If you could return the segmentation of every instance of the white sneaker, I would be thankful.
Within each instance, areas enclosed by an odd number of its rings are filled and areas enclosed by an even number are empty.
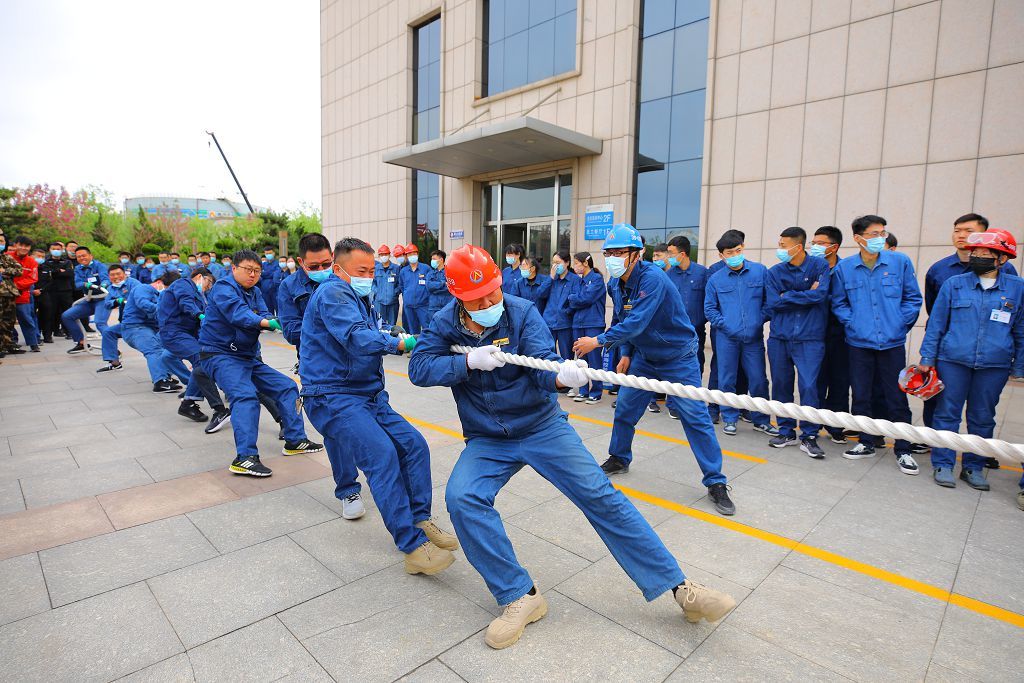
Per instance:
[[[902,473],[910,475],[915,475],[919,474],[919,468],[917,462],[910,453],[896,453],[899,468]]]
[[[577,393],[575,389],[571,389],[564,395],[568,398],[573,398],[577,396]]]
[[[343,518],[347,520],[354,520],[360,518],[365,515],[365,509],[359,493],[355,493],[342,499],[343,514]]]
[[[91,340],[99,340],[102,338],[100,333],[96,332],[93,332],[85,334],[85,338]]]

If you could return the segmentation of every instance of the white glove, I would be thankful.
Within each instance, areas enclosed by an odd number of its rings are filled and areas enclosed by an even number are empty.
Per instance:
[[[469,369],[476,369],[486,371],[491,371],[497,368],[503,367],[506,363],[502,360],[492,355],[492,353],[500,351],[498,347],[493,345],[488,345],[472,349],[467,355],[467,365]]]
[[[569,360],[561,362],[556,379],[563,387],[576,388],[589,384],[590,380],[583,369],[587,367],[585,362],[579,360],[575,361]]]

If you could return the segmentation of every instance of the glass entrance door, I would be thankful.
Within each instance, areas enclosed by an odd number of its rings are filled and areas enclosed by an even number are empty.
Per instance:
[[[556,248],[568,248],[571,232],[571,210],[572,176],[566,171],[553,175],[534,176],[487,184],[483,189],[483,211],[485,222],[482,232],[482,245],[499,264],[503,264],[505,248],[514,243],[523,245],[527,254],[539,257],[547,262]]]

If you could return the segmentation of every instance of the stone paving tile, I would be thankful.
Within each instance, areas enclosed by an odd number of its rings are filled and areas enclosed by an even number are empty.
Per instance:
[[[238,495],[208,474],[199,474],[136,487],[98,496],[98,501],[116,528],[121,529],[185,513],[238,499]]]
[[[136,461],[143,466],[153,479],[158,482],[210,471],[225,468],[230,464],[230,457],[214,450],[194,449],[183,449],[175,443],[169,449],[161,452],[148,452],[142,455],[137,454]]]
[[[0,436],[8,437],[22,435],[46,434],[56,431],[56,427],[49,416],[36,416],[30,419],[18,418],[6,420],[0,420]]]
[[[11,406],[0,404],[0,418],[6,421],[12,421],[21,420],[30,421],[43,416],[56,416],[59,420],[64,416],[72,414],[87,414],[91,412],[88,406],[81,400],[56,400],[52,398],[44,399],[35,396],[23,401],[19,401]]]
[[[147,667],[125,677],[117,679],[117,683],[192,683],[196,680],[193,675],[191,663],[187,654],[182,653]]]
[[[337,518],[334,513],[297,488],[291,487],[198,510],[187,515],[220,552],[226,553],[325,522]]]
[[[435,659],[428,662],[422,666],[399,679],[397,683],[461,683],[465,680],[439,661]]]
[[[39,556],[53,605],[57,607],[110,590],[135,583],[185,566],[207,560],[218,555],[217,551],[185,517],[175,517],[41,551]]]
[[[843,451],[851,447],[855,442],[851,442],[843,446],[832,444],[824,437],[819,437],[819,444],[826,452],[826,458],[822,460],[813,460],[797,448],[792,447],[781,449],[764,448],[763,451],[757,452],[750,446],[745,447],[748,453],[764,457],[771,462],[793,468],[796,472],[796,483],[799,484],[804,473],[811,477],[823,475],[832,485],[851,487],[859,481],[886,456],[859,460],[848,460],[842,457]]]
[[[358,520],[335,519],[290,534],[292,539],[344,581],[348,583],[387,567],[403,562],[403,556],[395,547],[392,539],[376,514],[368,520],[369,514]]]
[[[816,471],[812,469],[803,469],[777,462],[769,462],[750,469],[736,477],[732,478],[731,483],[785,494],[789,497],[818,504],[833,505],[843,498],[854,487],[854,482],[835,478],[825,471]]]
[[[9,443],[9,439],[6,437],[0,437],[0,456],[10,456],[11,454]]]
[[[145,453],[166,452],[179,447],[162,433],[147,434],[144,440],[134,439],[119,439],[115,442],[86,443],[70,445],[69,449],[80,467],[84,468],[110,462],[131,460]]]
[[[476,634],[440,656],[439,660],[468,681],[508,681],[512,671],[517,681],[576,681],[585,680],[662,681],[680,664],[680,658],[564,596],[553,591],[546,594],[550,610],[545,618],[529,626],[518,643],[507,649],[494,651],[485,644],[482,634]]]
[[[0,515],[23,511],[25,508],[24,499],[18,479],[0,480]]]
[[[21,483],[27,507],[32,508],[51,505],[145,484],[152,483],[152,479],[141,466],[133,460],[121,462],[111,462],[65,472],[22,478]]]
[[[78,465],[67,448],[58,448],[49,450],[15,454],[0,458],[0,480],[15,479],[68,471],[77,469]]]
[[[272,477],[262,478],[234,475],[227,470],[230,460],[225,460],[225,468],[215,471],[211,474],[240,496],[245,497],[267,492],[321,478],[331,474],[330,470],[302,455],[292,456],[262,457],[261,461],[275,472]]]
[[[1024,561],[1024,546],[1021,542],[1022,513],[1015,505],[1016,500],[1001,500],[993,496],[983,495],[977,509],[977,519],[984,523],[975,523],[970,530],[967,542],[969,546],[985,549]]]
[[[136,584],[71,605],[37,615],[0,628],[0,657],[4,662],[4,675],[15,681],[108,681],[165,659],[182,651],[182,645],[145,584]]]
[[[22,435],[10,437],[10,444],[13,453],[29,453],[69,446],[80,443],[99,442],[108,442],[112,444],[116,442],[116,437],[101,424],[93,424],[77,427],[63,428],[51,433]]]
[[[932,663],[979,681],[1008,681],[1020,679],[1020,656],[1021,630],[1019,626],[1009,624],[951,605],[945,613],[932,656]]]
[[[959,672],[939,665],[933,662],[930,665],[925,679],[925,683],[974,683],[978,680]]]
[[[0,560],[107,533],[115,530],[94,497],[81,500],[35,509],[0,517]]]
[[[769,491],[763,488],[747,486],[738,479],[734,484],[730,495],[737,508],[736,514],[728,519],[733,521],[773,533],[797,539],[802,538],[814,528],[830,511],[830,505],[811,502],[782,493]],[[709,499],[705,498],[693,506],[719,516]]]
[[[191,648],[332,590],[341,584],[340,580],[288,538],[279,538],[154,578],[148,582],[183,643]]]
[[[967,544],[957,573],[954,588],[955,592],[1019,613],[1024,613],[1024,568],[1020,559]]]
[[[28,405],[39,405],[40,401],[39,396],[21,396],[16,394],[7,396],[0,397],[0,416],[4,415],[4,410],[8,408],[24,408]],[[5,378],[13,384],[17,381],[17,378],[11,375],[9,370],[4,370]]]
[[[49,610],[51,606],[43,574],[36,553],[31,553],[0,561],[0,625],[12,622]]]
[[[276,681],[288,676],[295,676],[297,680],[332,680],[316,661],[276,617],[270,617],[194,648],[188,652],[196,682],[219,681]]]
[[[122,403],[121,405],[83,411],[79,410],[70,410],[55,414],[59,420],[61,428],[103,423],[113,423],[125,420],[138,420],[142,416],[130,405]]]

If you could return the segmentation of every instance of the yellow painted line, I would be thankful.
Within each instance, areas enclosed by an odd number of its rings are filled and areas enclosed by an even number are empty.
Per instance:
[[[263,341],[262,343],[268,344],[274,346],[287,349],[294,350],[296,347],[293,345],[281,342],[271,341]]]
[[[412,424],[426,428],[455,438],[459,440],[464,440],[464,435],[457,431],[447,428],[406,415],[403,414],[402,417]]]

